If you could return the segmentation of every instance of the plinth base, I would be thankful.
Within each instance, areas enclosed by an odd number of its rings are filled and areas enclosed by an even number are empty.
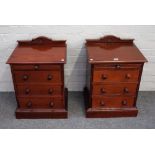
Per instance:
[[[136,117],[138,113],[138,112],[137,108],[119,109],[101,109],[103,110],[99,109],[95,109],[89,108],[87,109],[86,110],[86,117],[89,118],[103,118],[118,117]]]
[[[67,118],[67,111],[65,110],[58,110],[42,109],[19,109],[19,107],[16,111],[16,118],[19,119],[41,119],[45,118],[43,119],[48,118]]]

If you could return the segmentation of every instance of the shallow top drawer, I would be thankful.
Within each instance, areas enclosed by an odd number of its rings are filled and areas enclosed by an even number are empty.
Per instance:
[[[132,64],[118,63],[113,63],[109,64],[96,64],[94,65],[94,69],[100,69],[107,68],[120,69],[126,69],[127,68],[129,69],[132,68],[130,69],[135,68],[139,68],[143,65],[139,64]]]
[[[12,65],[12,69],[15,70],[60,70],[61,69],[61,65],[57,65],[47,64],[48,65],[44,64],[29,64],[31,65],[27,64],[29,65],[25,64],[20,64],[22,65],[18,64],[20,65]]]

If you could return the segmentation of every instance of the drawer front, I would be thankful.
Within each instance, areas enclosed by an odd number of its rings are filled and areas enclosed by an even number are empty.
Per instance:
[[[132,84],[127,83],[123,84],[105,84],[97,85],[93,85],[93,95],[100,95],[104,96],[108,95],[111,96],[122,95],[131,96],[129,95],[134,95],[136,94],[136,90],[137,86],[136,84]]]
[[[62,95],[62,86],[60,85],[57,86],[53,85],[47,85],[27,84],[25,85],[19,84],[16,85],[17,91],[17,95],[20,96],[26,96],[41,95],[54,96],[58,95]]]
[[[65,107],[64,105],[63,98],[49,98],[41,97],[39,98],[18,98],[20,108],[34,109],[38,108],[39,109],[43,108],[48,109],[60,109]]]
[[[138,82],[139,75],[140,71],[139,69],[117,69],[119,70],[115,69],[104,69],[102,70],[94,70],[93,77],[93,82]]]
[[[126,108],[133,107],[134,103],[134,97],[93,97],[92,102],[92,107],[95,108]]]
[[[61,66],[60,65],[44,64],[45,65],[38,64],[34,65],[36,64],[32,65],[34,64],[29,65],[23,64],[21,65],[12,65],[13,70],[22,70],[20,71],[25,70],[59,70],[60,71],[61,70]]]
[[[120,63],[122,64],[116,63],[112,63],[110,64],[96,64],[94,65],[94,69],[107,69],[105,68],[114,69],[137,69],[141,68],[142,65],[140,64],[130,64]]]
[[[59,71],[14,71],[14,76],[16,83],[60,83],[62,81],[61,76],[61,72]]]

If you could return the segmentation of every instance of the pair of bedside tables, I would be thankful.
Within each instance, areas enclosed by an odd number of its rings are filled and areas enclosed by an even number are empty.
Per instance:
[[[87,67],[87,85],[84,89],[84,93],[86,112],[86,117],[93,118],[116,117],[128,117],[137,116],[138,111],[136,107],[136,102],[142,73],[143,65],[147,61],[135,45],[132,39],[123,39],[113,36],[106,36],[97,40],[86,40],[86,44],[88,60]],[[68,91],[64,83],[64,65],[66,62],[66,54],[67,50],[66,45],[66,41],[61,40],[59,41],[55,41],[45,37],[40,37],[27,41],[19,41],[17,46],[7,62],[7,64],[10,64],[17,102],[16,118],[67,118],[67,107]]]

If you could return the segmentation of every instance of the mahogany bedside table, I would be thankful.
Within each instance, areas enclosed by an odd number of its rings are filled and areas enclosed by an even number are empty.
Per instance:
[[[133,42],[133,39],[121,39],[117,37],[113,36],[106,36],[97,40],[86,40],[86,45],[88,58],[87,71],[87,85],[84,89],[85,102],[86,108],[86,117],[94,118],[115,117],[132,117],[137,116],[138,111],[136,106],[136,102],[140,83],[143,66],[144,63],[147,62],[146,58],[144,57]]]
[[[10,64],[15,91],[17,103],[18,105],[16,111],[16,118],[67,118],[67,88],[65,88],[64,79],[64,65],[66,62],[66,41],[55,41],[45,37],[39,37],[28,41],[18,41],[18,44],[14,51],[8,60],[6,64]]]

